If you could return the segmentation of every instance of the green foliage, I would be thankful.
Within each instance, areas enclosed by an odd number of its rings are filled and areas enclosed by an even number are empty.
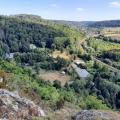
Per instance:
[[[6,71],[10,73],[19,74],[27,72],[26,70],[21,68],[15,65],[17,64],[14,62],[13,63],[5,62],[4,60],[0,60],[0,69],[4,69]]]
[[[73,104],[77,103],[77,95],[73,92],[75,91],[69,90],[71,91],[64,90],[62,91],[60,91],[60,97],[63,99],[68,102],[75,103]]]
[[[57,90],[53,87],[47,86],[49,87],[40,87],[39,89],[39,93],[42,99],[47,100],[49,100],[54,103],[58,101],[59,99],[59,94]]]
[[[105,52],[99,57],[103,57],[101,58],[106,59],[107,58],[112,60],[118,62],[120,61],[120,51],[116,52],[118,51],[107,51],[109,52]]]
[[[120,77],[119,74],[114,74],[114,73],[110,71],[106,71],[105,69],[99,68],[99,65],[97,69],[98,70],[96,74],[94,76],[92,83],[90,81],[89,84],[88,83],[87,87],[90,88],[90,93],[92,93],[96,95],[105,102],[108,106],[112,108],[116,108],[119,100],[116,95],[120,92],[120,88],[119,84],[116,83],[118,82]]]
[[[12,90],[16,90],[24,92],[24,93],[29,94],[32,92],[35,94],[36,94],[41,97],[44,101],[48,102],[52,103],[51,102],[55,105],[57,105],[57,103],[62,103],[59,101],[63,100],[65,102],[69,102],[73,104],[79,105],[81,108],[86,109],[107,109],[107,107],[100,101],[95,97],[91,96],[88,95],[88,90],[87,92],[86,86],[87,82],[84,80],[75,80],[72,84],[67,86],[68,87],[60,87],[60,88],[55,86],[55,87],[51,84],[47,82],[43,81],[39,79],[36,79],[29,75],[32,73],[27,69],[19,67],[14,63],[10,62],[8,62],[1,60],[0,63],[0,68],[4,70],[6,72],[10,71],[8,72],[12,73],[7,84],[8,89]],[[117,92],[115,91],[119,88],[114,86],[114,90],[112,84],[107,84],[107,86],[104,86],[107,87],[111,92],[112,93],[117,93],[119,90]],[[102,88],[104,88],[103,86],[105,85],[102,85]],[[13,69],[10,69],[11,68]]]
[[[23,65],[34,66],[35,69],[37,73],[39,73],[39,69],[41,68],[47,70],[59,70],[64,67],[67,67],[69,65],[69,61],[68,61],[64,59],[59,57],[55,58],[53,58],[53,57],[49,55],[49,51],[45,49],[43,50],[37,49],[39,50],[35,50],[25,53],[16,53],[14,56],[16,62],[21,64]]]
[[[103,105],[102,101],[97,99],[96,97],[92,96],[88,96],[86,99],[86,103],[85,101],[87,109],[96,109],[105,110],[109,108],[104,104]]]
[[[120,49],[120,44],[113,43],[104,41],[100,39],[91,38],[91,39],[86,42],[88,42],[88,46],[89,46],[95,49],[95,51],[99,53],[99,52],[112,50],[116,49]]]
[[[54,41],[55,47],[56,49],[61,50],[64,48],[65,48],[70,45],[70,41],[68,37],[57,37],[54,39],[55,43]]]
[[[86,82],[85,80],[78,80],[80,79],[76,80],[70,85],[71,88],[75,90],[75,92],[80,93],[81,93],[81,90],[82,92],[85,88]]]

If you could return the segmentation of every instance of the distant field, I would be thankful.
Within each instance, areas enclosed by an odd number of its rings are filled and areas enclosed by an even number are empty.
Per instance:
[[[120,41],[120,34],[104,34],[104,36],[109,38],[113,39],[113,42],[115,40]]]
[[[104,36],[109,37],[114,37],[118,38],[119,37],[120,39],[120,27],[115,27],[117,28],[104,28],[101,32]]]
[[[61,72],[55,71],[48,71],[40,74],[40,78],[44,79],[43,80],[52,82],[52,83],[56,80],[60,81],[62,86],[64,86],[66,82],[70,80],[70,76],[62,74]]]
[[[103,32],[111,32],[111,33],[115,32],[119,33],[120,31],[120,27],[111,27],[107,28],[103,28],[102,31]]]

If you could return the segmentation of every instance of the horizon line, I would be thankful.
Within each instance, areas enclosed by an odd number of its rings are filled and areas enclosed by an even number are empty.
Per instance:
[[[5,16],[9,17],[10,16],[15,16],[24,15],[35,16],[43,18],[41,19],[49,20],[58,21],[62,21],[75,22],[96,22],[109,21],[115,21],[120,20],[120,18],[116,19],[110,19],[96,20],[77,20],[63,19],[57,19],[49,18],[45,18],[37,14],[23,13],[19,13],[21,14],[0,14],[0,16]]]

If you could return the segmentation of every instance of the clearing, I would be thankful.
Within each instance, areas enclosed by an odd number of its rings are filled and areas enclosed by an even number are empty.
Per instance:
[[[62,86],[63,86],[67,83],[66,82],[70,80],[70,76],[62,73],[63,72],[55,71],[47,71],[45,72],[44,70],[44,72],[40,74],[40,78],[46,81],[49,81],[53,83],[55,80],[60,81]]]
[[[63,58],[67,60],[70,60],[71,58],[71,56],[65,51],[63,52],[59,51],[54,51],[52,54],[53,58],[57,58],[58,57]]]

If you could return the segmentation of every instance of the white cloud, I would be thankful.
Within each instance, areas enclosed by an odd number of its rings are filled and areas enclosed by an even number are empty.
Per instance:
[[[84,9],[79,7],[75,9],[79,12],[84,11]]]
[[[110,7],[119,8],[120,8],[120,2],[115,1],[113,2],[108,3],[110,4]]]
[[[50,4],[51,7],[56,7],[58,5],[56,4]]]

